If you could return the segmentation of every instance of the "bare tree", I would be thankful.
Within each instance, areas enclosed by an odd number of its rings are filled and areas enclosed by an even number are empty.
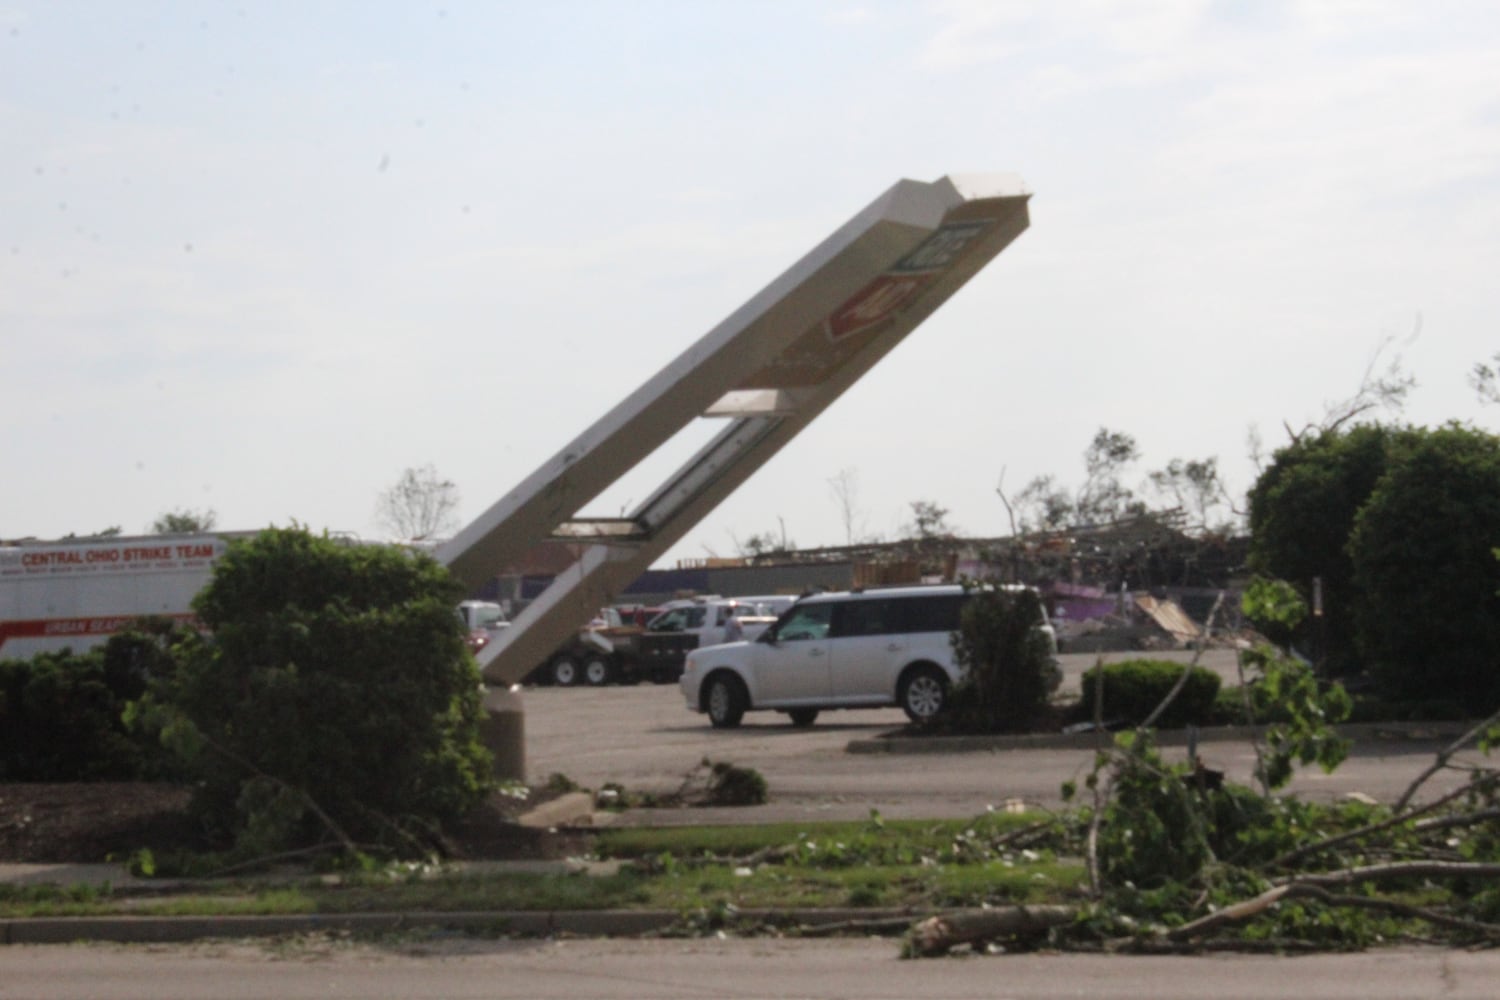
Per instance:
[[[1073,498],[1050,474],[1033,478],[1015,497],[1014,505],[1021,533],[1056,531],[1065,528],[1073,519],[1075,507]]]
[[[152,532],[156,534],[188,534],[212,531],[217,521],[216,512],[211,509],[196,511],[185,509],[179,509],[161,514],[153,523]]]
[[[1072,524],[1106,523],[1145,509],[1132,490],[1123,484],[1122,475],[1128,466],[1139,458],[1139,450],[1133,436],[1101,427],[1084,453],[1085,479],[1081,488],[1071,492],[1050,475],[1036,476],[1012,497],[1003,491],[1003,482],[996,490],[1009,515],[1013,534],[1058,531]]]
[[[838,507],[840,518],[844,528],[846,545],[853,545],[864,536],[864,515],[858,505],[858,482],[857,471],[852,467],[845,467],[827,481]]]
[[[1130,489],[1123,484],[1121,477],[1127,467],[1141,456],[1135,440],[1131,435],[1100,427],[1085,453],[1085,480],[1074,501],[1074,515],[1082,522],[1109,522],[1139,510],[1141,506]]]
[[[934,501],[920,500],[910,502],[913,520],[904,528],[907,537],[924,540],[952,536],[958,531],[946,521],[950,510],[942,507]]]
[[[65,535],[60,539],[65,541],[78,539],[85,540],[118,537],[123,534],[123,528],[117,524],[95,532],[80,534],[71,532]]]
[[[765,532],[753,534],[742,541],[730,531],[730,537],[739,556],[744,557],[753,557],[776,552],[790,552],[796,550],[796,543],[788,537],[784,518],[778,515],[779,534],[769,530]]]
[[[1366,367],[1357,391],[1350,397],[1325,404],[1322,420],[1307,423],[1299,430],[1284,422],[1290,443],[1294,445],[1307,436],[1335,432],[1348,423],[1374,410],[1386,410],[1399,414],[1404,407],[1407,395],[1417,384],[1415,378],[1405,371],[1401,353],[1397,349],[1382,366],[1382,360],[1395,342],[1394,336],[1387,336],[1378,345]],[[1412,333],[1404,343],[1410,343],[1420,333],[1421,321],[1419,316]]]
[[[1172,459],[1164,469],[1149,472],[1148,481],[1159,496],[1186,515],[1189,529],[1201,533],[1220,531],[1232,525],[1235,511],[1231,497],[1219,471],[1217,456],[1201,460]]]
[[[1482,403],[1500,405],[1500,351],[1492,356],[1490,363],[1481,362],[1474,365],[1469,378],[1470,383]]]
[[[459,502],[457,487],[452,481],[440,478],[431,464],[416,468],[407,468],[397,483],[380,495],[377,505],[378,522],[399,539],[416,541],[429,540],[456,527],[456,514]]]

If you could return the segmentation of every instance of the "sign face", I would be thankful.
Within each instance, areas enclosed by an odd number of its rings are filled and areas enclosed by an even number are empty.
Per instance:
[[[975,220],[950,223],[941,227],[921,245],[859,292],[829,317],[827,327],[829,337],[836,341],[884,322],[910,301],[941,272],[956,262],[993,220]]]
[[[879,277],[833,314],[826,323],[831,340],[837,341],[883,322],[917,293],[925,282],[924,276],[888,273]]]

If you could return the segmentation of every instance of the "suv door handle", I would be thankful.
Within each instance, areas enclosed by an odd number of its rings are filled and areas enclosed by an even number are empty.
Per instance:
[[[824,650],[820,648],[816,648],[809,650],[808,654],[810,658],[820,657],[824,655]]]
[[[899,643],[891,642],[887,647],[887,651],[892,652],[898,652],[904,647]]]

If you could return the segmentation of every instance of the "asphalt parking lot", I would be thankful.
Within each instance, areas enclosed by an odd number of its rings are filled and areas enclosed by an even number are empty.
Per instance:
[[[766,806],[721,810],[632,810],[617,822],[644,825],[710,822],[765,822],[790,819],[858,819],[875,810],[889,817],[966,817],[1019,800],[1034,806],[1058,807],[1063,783],[1085,777],[1095,756],[1088,746],[1028,748],[1015,747],[931,753],[850,753],[850,743],[885,739],[904,728],[905,716],[897,709],[828,712],[810,729],[795,729],[778,713],[749,713],[741,727],[726,731],[712,730],[704,717],[687,709],[676,685],[642,685],[630,687],[527,689],[524,693],[528,781],[538,785],[556,773],[594,791],[611,782],[635,792],[671,793],[704,758],[756,769],[766,778],[772,799]],[[1407,730],[1360,740],[1348,762],[1330,777],[1314,769],[1300,774],[1292,789],[1306,796],[1333,799],[1354,791],[1389,800],[1397,796],[1446,741],[1441,731]],[[1224,770],[1233,779],[1250,783],[1255,756],[1248,738],[1223,739],[1220,733],[1204,732],[1200,753],[1208,766]],[[1095,657],[1064,657],[1065,684],[1073,683]],[[1209,668],[1233,671],[1232,654],[1210,655]],[[1432,788],[1451,787],[1458,779],[1438,778]]]

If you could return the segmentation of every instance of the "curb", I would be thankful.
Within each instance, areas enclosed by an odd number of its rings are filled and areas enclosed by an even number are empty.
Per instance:
[[[509,937],[634,937],[662,933],[681,926],[694,915],[665,910],[609,911],[472,911],[263,916],[183,917],[73,917],[0,920],[0,945],[66,944],[84,941],[119,943],[179,943],[212,939],[277,936],[334,932],[386,934],[425,930],[481,933]],[[825,929],[843,924],[868,931],[876,925],[915,922],[920,916],[908,910],[843,909],[777,910],[738,910],[723,923],[730,927],[736,922],[768,923]]]
[[[1001,735],[907,736],[904,730],[894,730],[884,736],[850,741],[845,749],[850,754],[881,754],[963,753],[1045,749],[1093,749],[1111,743],[1110,735],[1096,732]],[[1468,730],[1463,723],[1362,723],[1337,727],[1338,734],[1357,743],[1391,742],[1452,741]],[[1266,731],[1266,726],[1224,726],[1186,730],[1156,730],[1156,746],[1185,746],[1192,734],[1199,744],[1260,739]]]

